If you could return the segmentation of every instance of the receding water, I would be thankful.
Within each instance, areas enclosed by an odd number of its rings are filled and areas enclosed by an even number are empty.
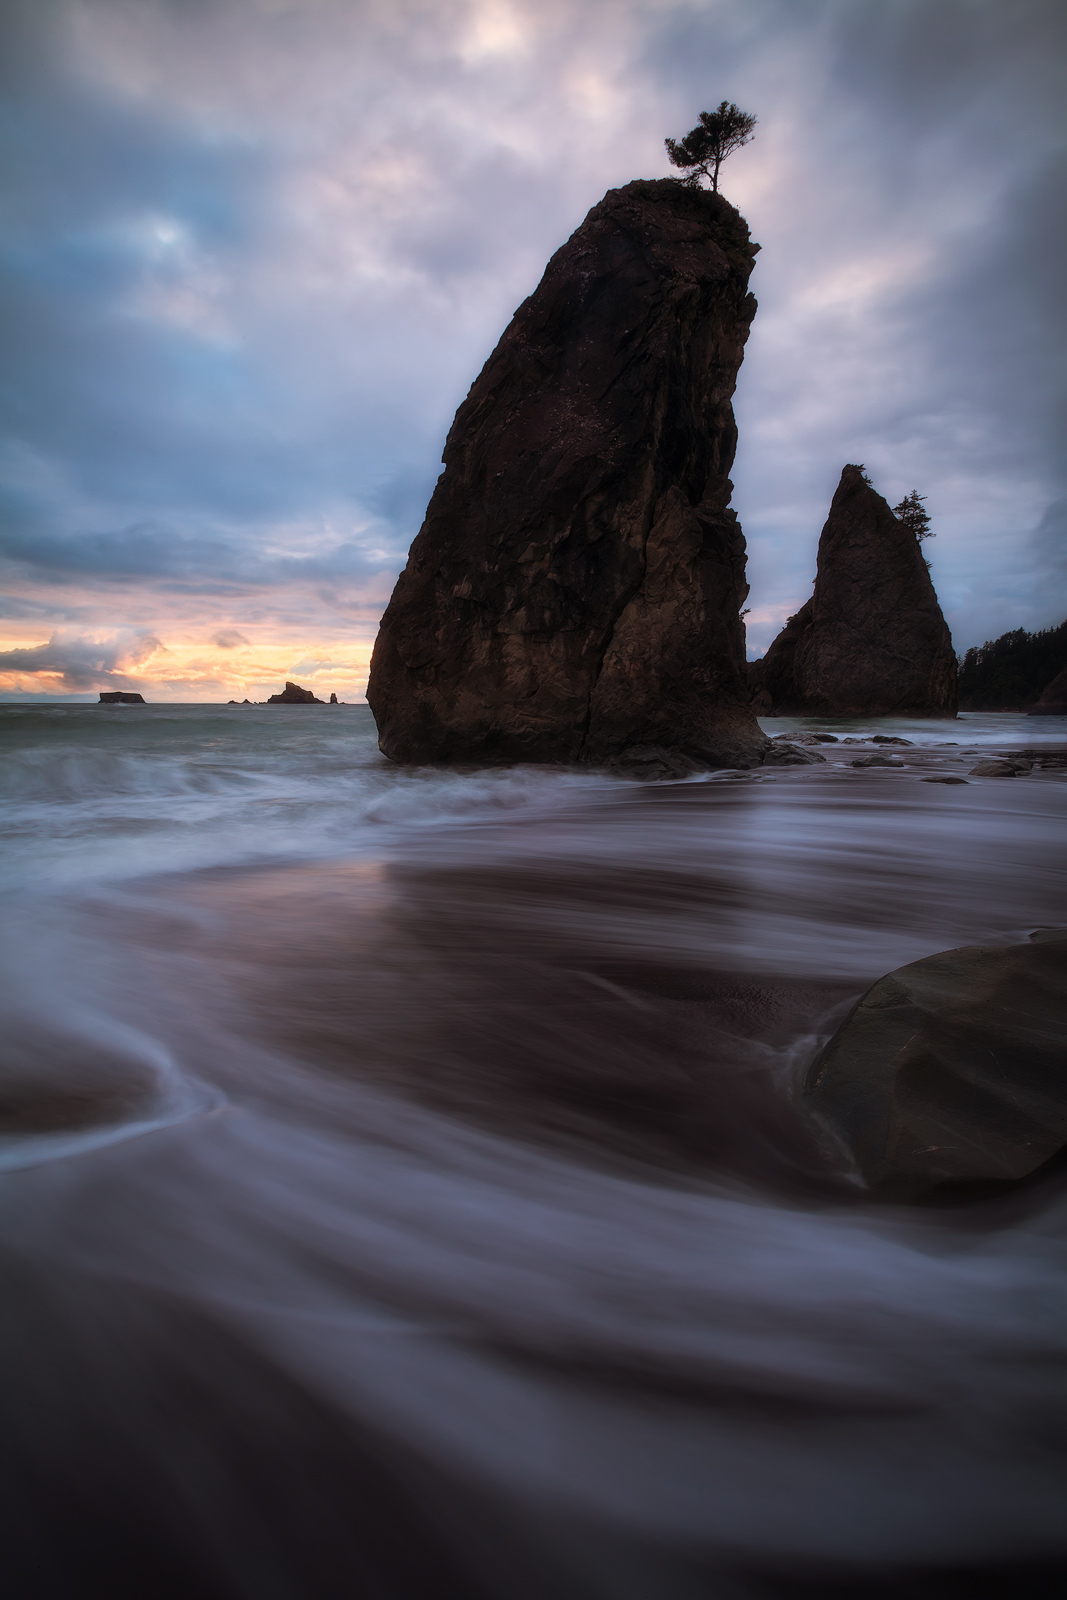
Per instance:
[[[398,770],[380,758],[366,707],[33,707],[0,706],[5,1033],[0,1078],[6,1571],[23,1597],[499,1597],[503,1600],[1043,1596],[1059,1589],[1066,1543],[1067,1195],[1054,1175],[1007,1199],[936,1209],[874,1206],[797,1101],[806,1065],[864,987],[891,967],[960,943],[1012,941],[1067,921],[1064,770],[945,786],[987,751],[1067,746],[1067,721],[1000,716],[868,725],[766,722],[769,733],[827,726],[841,738],[890,733],[911,740],[898,769],[852,769],[853,746],[823,746],[827,764],[649,785],[578,769]]]

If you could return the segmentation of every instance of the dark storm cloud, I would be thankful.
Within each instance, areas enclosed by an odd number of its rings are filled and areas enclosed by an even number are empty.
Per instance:
[[[1037,563],[1055,577],[1057,591],[1067,577],[1067,496],[1054,502],[1047,508],[1034,534]]]
[[[0,575],[27,573],[45,582],[68,584],[87,579],[120,580],[124,578],[157,580],[170,586],[173,582],[196,583],[200,592],[209,592],[212,583],[228,588],[282,585],[296,581],[368,577],[380,571],[391,555],[350,540],[331,541],[323,550],[304,548],[291,555],[261,549],[262,530],[258,529],[249,537],[179,533],[163,524],[145,522],[114,531],[84,533],[63,537],[50,533],[28,516],[20,522],[13,518],[6,530],[0,530]]]
[[[547,258],[610,184],[667,171],[662,137],[684,133],[701,107],[726,96],[759,114],[756,142],[732,160],[725,183],[763,245],[753,284],[761,304],[740,382],[736,503],[751,542],[752,640],[762,646],[811,585],[815,543],[842,462],[863,459],[891,500],[915,485],[926,494],[938,536],[929,550],[959,646],[1012,625],[1043,626],[1067,610],[1054,502],[1061,501],[1064,9],[1057,3],[967,0],[589,0],[316,0],[61,0],[5,6],[7,210],[0,231],[7,378],[0,389],[5,571],[21,584],[19,606],[93,582],[127,586],[152,621],[152,593],[206,595],[299,585],[336,611],[336,583],[399,566],[432,489],[450,416]]]

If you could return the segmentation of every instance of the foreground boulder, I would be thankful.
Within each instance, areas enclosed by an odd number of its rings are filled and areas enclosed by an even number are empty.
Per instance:
[[[1033,761],[1026,757],[1009,756],[981,762],[969,771],[971,776],[995,777],[1011,777],[1028,775],[1032,771]]]
[[[820,539],[814,596],[787,623],[762,660],[749,666],[749,679],[756,708],[764,713],[849,716],[918,715],[956,716],[956,656],[919,543],[873,488],[859,465],[845,465]]]
[[[811,1067],[805,1091],[806,1103],[840,1138],[869,1188],[884,1198],[910,1200],[995,1189],[1029,1176],[1067,1145],[1067,932],[1041,932],[1027,944],[1005,947],[964,947],[914,962],[884,977],[868,991]]]
[[[385,754],[398,761],[613,761],[650,770],[756,765],[769,747],[749,704],[744,663],[745,544],[729,500],[736,435],[731,399],[756,302],[746,289],[756,250],[743,219],[721,196],[662,179],[610,191],[550,262],[537,290],[518,310],[456,416],[444,450],[444,469],[380,627],[367,692]]]
[[[267,704],[324,704],[324,702],[316,698],[311,690],[305,689],[291,681],[287,681],[283,693],[268,697]]]

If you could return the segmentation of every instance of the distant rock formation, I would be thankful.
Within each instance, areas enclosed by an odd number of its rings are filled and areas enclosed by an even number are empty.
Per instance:
[[[814,595],[787,623],[762,660],[749,666],[749,679],[756,709],[764,713],[857,716],[915,715],[954,716],[957,709],[956,658],[919,543],[868,482],[860,465],[845,465],[820,539]]]
[[[1029,708],[1027,714],[1031,716],[1054,716],[1067,715],[1067,668],[1063,668],[1053,679],[1044,690],[1036,704]]]
[[[287,681],[283,693],[268,697],[267,704],[324,704],[324,702],[316,698],[311,690],[305,689],[291,681]]]
[[[132,692],[108,691],[110,692],[100,692],[98,704],[146,704],[142,694]]]
[[[339,703],[336,693],[331,693],[330,697],[329,704],[333,705],[337,705]]]
[[[608,193],[550,262],[539,286],[518,310],[457,414],[445,445],[443,473],[382,621],[367,689],[384,753],[398,761],[614,761],[652,775],[701,767],[757,765],[769,749],[748,702],[740,611],[747,593],[744,537],[729,504],[736,435],[731,399],[756,302],[746,289],[756,250],[743,219],[721,196],[661,180],[634,182]]]
[[[1005,947],[965,947],[931,956],[890,973],[870,989],[812,1065],[805,1092],[807,1105],[838,1134],[872,1191],[888,1199],[920,1199],[979,1185],[1005,1186],[1031,1174],[1067,1146],[1067,931],[1041,930],[1027,944]]]

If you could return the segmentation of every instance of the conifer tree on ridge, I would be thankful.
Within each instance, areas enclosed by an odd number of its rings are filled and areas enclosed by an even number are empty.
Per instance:
[[[699,186],[702,175],[710,179],[712,192],[718,192],[718,179],[721,163],[732,152],[750,141],[757,120],[755,116],[741,111],[737,105],[723,100],[715,112],[701,112],[698,124],[680,142],[667,137],[665,144],[671,164],[686,171],[686,176],[682,181],[692,186]]]

